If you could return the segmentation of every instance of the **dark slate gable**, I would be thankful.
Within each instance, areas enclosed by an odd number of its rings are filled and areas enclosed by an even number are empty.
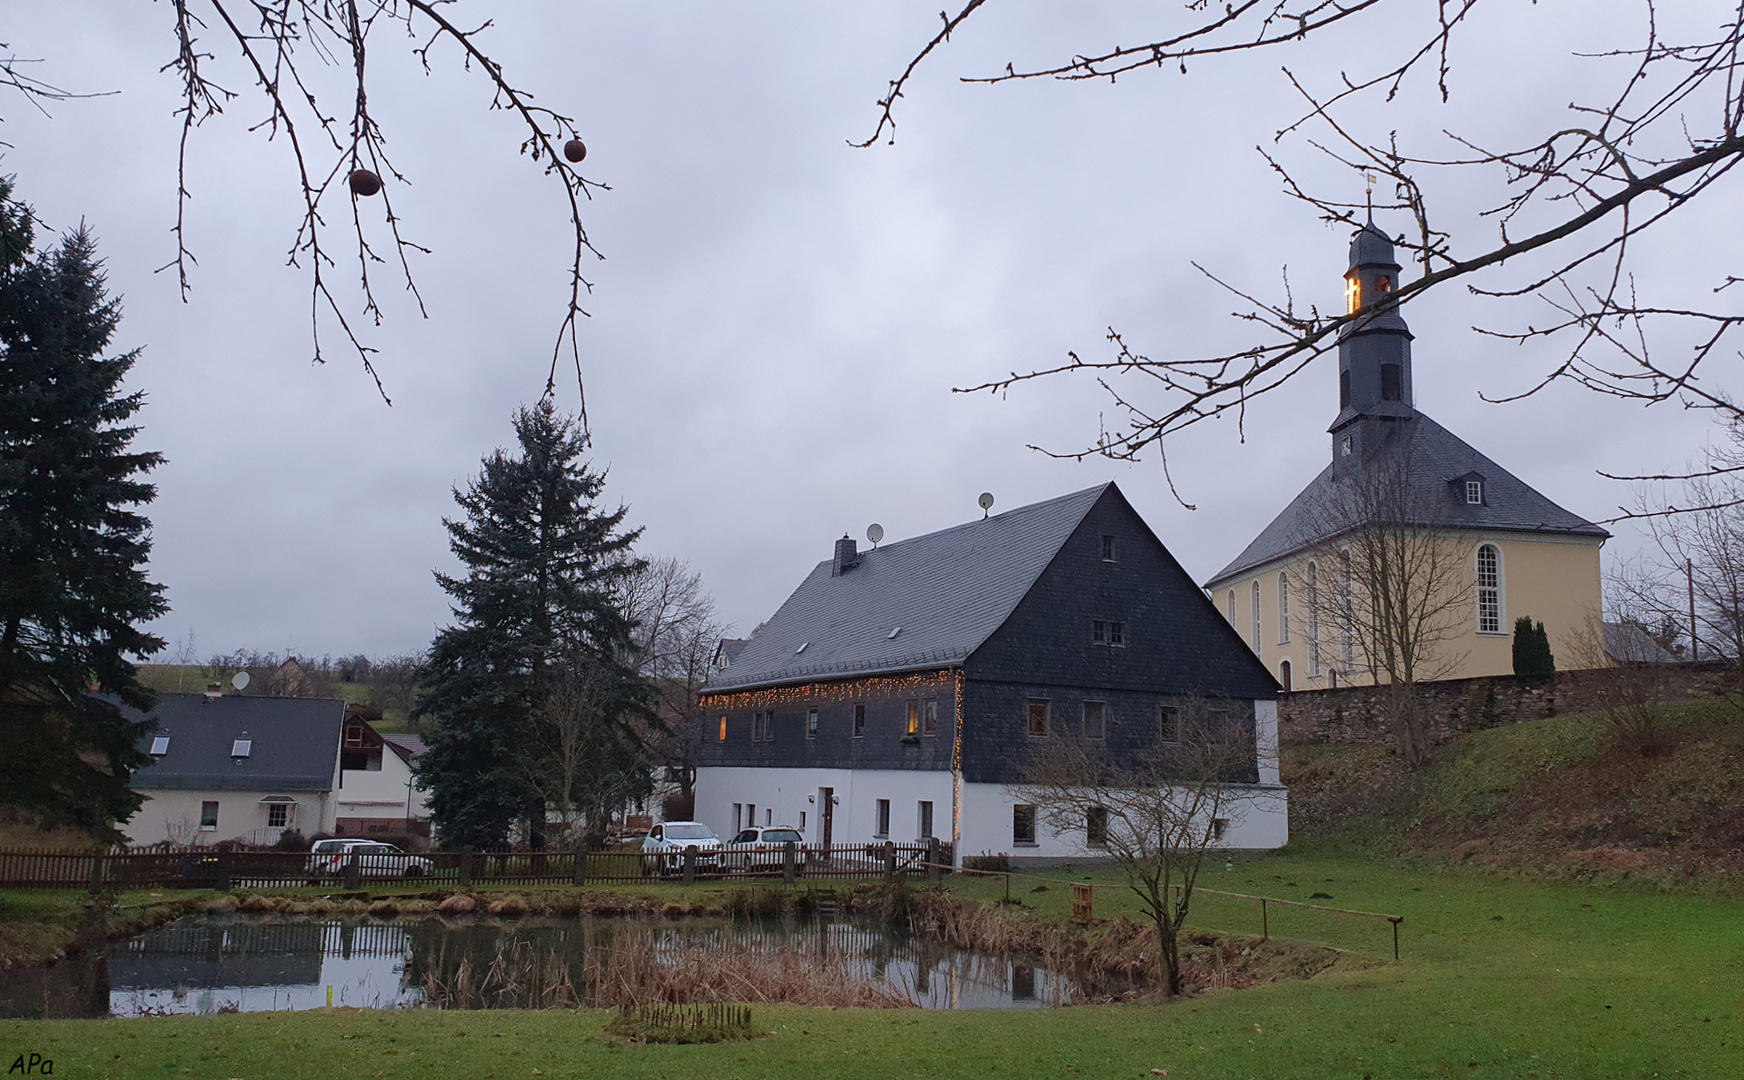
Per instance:
[[[821,561],[768,622],[759,628],[730,666],[710,680],[708,691],[714,692],[943,667],[961,663],[1005,621],[1110,483],[858,554],[857,561],[840,576],[832,576],[833,560]]]
[[[338,700],[229,696],[210,698],[200,694],[163,694],[145,718],[156,722],[158,735],[170,737],[169,750],[136,773],[130,785],[139,790],[326,791],[333,786],[346,705]],[[252,740],[251,755],[245,759],[231,758],[233,740],[244,737]],[[150,750],[152,736],[144,738],[140,749]],[[129,709],[128,714],[136,719],[141,715]]]
[[[1442,517],[1428,524],[1450,529],[1490,530],[1605,538],[1611,534],[1556,504],[1419,411],[1413,419],[1402,422],[1408,430],[1410,456],[1409,473],[1414,484],[1422,485],[1425,504],[1443,507]],[[1332,498],[1335,467],[1329,464],[1238,557],[1207,581],[1207,589],[1327,539],[1314,534],[1320,508]],[[1484,480],[1484,502],[1480,505],[1469,504],[1451,482],[1470,476]]]

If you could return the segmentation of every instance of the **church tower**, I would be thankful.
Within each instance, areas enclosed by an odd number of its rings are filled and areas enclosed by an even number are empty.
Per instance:
[[[1360,465],[1364,458],[1396,436],[1415,415],[1411,365],[1411,334],[1403,317],[1394,308],[1353,321],[1341,328],[1339,340],[1339,412],[1331,427],[1334,471],[1340,473]],[[1371,222],[1356,232],[1349,246],[1350,262],[1346,275],[1347,313],[1353,313],[1397,289],[1400,266],[1395,259],[1393,242]]]

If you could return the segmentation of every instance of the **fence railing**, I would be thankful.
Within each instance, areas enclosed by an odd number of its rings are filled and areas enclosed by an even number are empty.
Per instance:
[[[793,845],[727,845],[718,849],[689,848],[656,852],[629,849],[586,852],[457,851],[424,853],[229,851],[132,851],[90,855],[39,851],[0,851],[0,888],[83,888],[95,892],[135,889],[206,888],[221,890],[314,887],[354,889],[386,882],[409,882],[456,888],[493,885],[716,881],[749,878],[805,880],[936,877],[949,858],[949,846],[935,840],[927,844]]]

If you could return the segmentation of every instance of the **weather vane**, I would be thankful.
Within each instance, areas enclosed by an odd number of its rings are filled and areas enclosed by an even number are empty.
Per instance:
[[[1365,178],[1367,182],[1367,186],[1365,190],[1365,195],[1367,206],[1367,220],[1369,224],[1373,225],[1373,206],[1372,195],[1377,178],[1375,174],[1371,173],[1365,173]]]

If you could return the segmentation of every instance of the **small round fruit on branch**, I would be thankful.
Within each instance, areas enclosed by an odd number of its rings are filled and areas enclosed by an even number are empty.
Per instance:
[[[566,159],[572,163],[581,163],[587,155],[587,148],[580,138],[572,138],[563,145],[563,152]]]
[[[384,185],[382,179],[375,172],[360,168],[352,171],[348,179],[349,185],[353,193],[362,197],[372,196],[381,191]]]

